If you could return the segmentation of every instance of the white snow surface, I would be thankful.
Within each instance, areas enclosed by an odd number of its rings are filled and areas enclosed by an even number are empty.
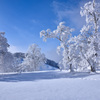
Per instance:
[[[31,73],[27,73],[17,74],[13,73],[7,74],[0,74],[0,100],[100,100],[100,74],[98,73],[95,74],[91,73],[85,73],[87,72],[81,73],[69,73],[65,71],[61,71],[55,70],[57,71],[39,71]]]

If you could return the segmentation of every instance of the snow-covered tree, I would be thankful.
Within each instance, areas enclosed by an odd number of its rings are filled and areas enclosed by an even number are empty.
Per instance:
[[[98,66],[98,62],[99,60],[97,59],[100,59],[100,41],[99,43],[100,39],[100,3],[96,3],[95,0],[91,1],[93,2],[89,2],[85,4],[83,8],[81,8],[81,13],[80,11],[81,16],[86,16],[86,25],[82,28],[81,33],[82,34],[84,34],[85,39],[87,36],[87,41],[88,49],[85,55],[86,55],[86,59],[87,59],[89,64],[91,68],[91,71],[94,72],[96,71],[96,67]]]
[[[89,43],[88,39],[88,35],[86,35],[82,33],[83,34],[80,34],[77,36],[72,37],[69,41],[70,42],[73,44],[70,44],[69,49],[70,47],[70,54],[73,55],[72,57],[74,61],[73,63],[75,63],[76,67],[77,70],[81,69],[82,70],[88,69],[89,66],[91,66],[89,61],[88,52],[87,52],[89,49],[88,41]]]
[[[69,46],[68,41],[71,37],[71,32],[73,32],[73,29],[68,27],[64,25],[65,23],[64,22],[60,22],[58,26],[57,25],[57,29],[52,32],[51,31],[50,29],[45,30],[47,31],[43,30],[40,32],[40,37],[43,37],[43,40],[46,41],[48,37],[49,38],[55,38],[59,40],[60,42],[60,46],[57,47],[57,52],[60,53],[61,49],[63,49],[63,53],[62,54],[63,58],[61,62],[63,64],[64,68],[66,68],[68,64],[68,61],[69,63],[71,59],[68,54],[69,54],[69,49],[68,48]],[[73,71],[71,62],[70,65],[70,67],[69,67],[71,71]]]
[[[15,65],[14,70],[16,72],[20,72],[21,68],[20,67],[22,66],[20,66],[23,61],[24,57],[25,59],[25,54],[21,52],[17,52],[13,54],[14,60],[14,67]]]
[[[3,71],[6,72],[15,72],[16,71],[15,67],[16,69],[16,66],[14,62],[15,62],[15,60],[12,53],[8,52],[4,55],[4,61],[2,62],[4,62],[3,66],[5,70]]]
[[[92,27],[92,28],[94,31],[94,33],[97,33],[100,26],[100,3],[96,3],[95,0],[91,1],[93,2],[89,2],[85,4],[83,8],[81,6],[81,11],[80,12],[81,16],[86,16],[86,20],[87,26]]]
[[[8,52],[7,48],[8,50],[9,44],[7,43],[7,39],[4,37],[5,33],[4,32],[0,32],[0,72],[11,72],[12,71],[14,66],[13,63],[13,55],[9,52]]]
[[[19,70],[24,71],[32,71],[39,70],[39,67],[43,65],[45,63],[46,59],[44,54],[43,53],[42,55],[40,50],[42,49],[38,48],[38,45],[34,44],[32,44],[29,48],[27,53],[25,54],[25,58],[23,62],[24,63],[22,63],[20,68],[22,68]]]
[[[81,16],[85,16],[86,18],[86,25],[84,25],[80,32],[82,33],[77,36],[73,37],[71,37],[71,32],[74,30],[70,28],[65,26],[63,21],[57,27],[57,29],[52,32],[51,31],[50,29],[44,30],[40,32],[40,36],[43,37],[43,40],[46,41],[48,37],[49,38],[55,38],[59,40],[60,42],[60,46],[57,47],[58,52],[60,52],[62,48],[63,50],[63,54],[62,52],[63,58],[61,63],[64,65],[65,69],[66,67],[72,71],[76,68],[76,69],[80,68],[85,69],[89,67],[90,67],[92,72],[95,72],[97,66],[100,66],[100,34],[100,3],[96,3],[95,0],[91,1],[93,2],[89,2],[85,4],[83,8],[81,6],[81,10],[80,12]]]

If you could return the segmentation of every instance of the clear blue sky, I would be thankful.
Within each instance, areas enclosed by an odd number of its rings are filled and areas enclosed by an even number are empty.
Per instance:
[[[41,49],[44,54],[45,52],[46,57],[57,61],[59,57],[57,56],[56,52],[56,48],[59,44],[59,41],[58,41],[54,39],[48,39],[46,43],[44,42],[43,41],[41,37],[40,39],[40,32],[41,30],[49,28],[53,30],[54,29],[56,29],[56,27],[60,21],[65,21],[67,26],[72,27],[70,28],[75,28],[75,32],[73,32],[73,35],[78,35],[81,28],[85,22],[84,18],[81,18],[80,13],[80,6],[84,4],[85,1],[90,1],[88,0],[0,0],[0,31],[2,31],[6,32],[6,35],[5,35],[8,40],[8,42],[11,46],[11,47],[10,51],[15,52],[19,51],[22,52],[26,52],[29,45],[30,45],[33,43],[34,43],[38,44]]]

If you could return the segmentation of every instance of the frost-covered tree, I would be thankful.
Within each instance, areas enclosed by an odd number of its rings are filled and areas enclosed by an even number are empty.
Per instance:
[[[63,58],[61,63],[66,67],[72,71],[76,68],[77,69],[79,68],[84,69],[88,69],[88,67],[91,68],[91,71],[94,72],[96,71],[96,67],[99,66],[100,66],[100,3],[96,3],[95,0],[91,1],[93,2],[89,2],[85,4],[83,8],[81,6],[81,10],[80,12],[81,16],[85,16],[86,18],[86,23],[81,30],[81,34],[77,35],[79,36],[71,37],[71,32],[74,30],[70,28],[65,26],[63,22],[60,23],[57,27],[57,29],[52,32],[51,31],[50,29],[44,30],[40,32],[40,36],[43,37],[43,40],[46,41],[48,37],[49,38],[55,38],[59,40],[60,42],[60,46],[57,47],[58,51],[58,52],[62,50],[60,49],[63,49],[63,54],[62,52]]]
[[[69,47],[68,41],[71,37],[71,32],[73,32],[73,29],[68,27],[64,25],[65,23],[64,22],[60,22],[58,26],[57,25],[57,29],[52,32],[51,31],[50,29],[45,30],[47,31],[43,30],[40,32],[40,37],[43,37],[43,40],[46,41],[48,37],[49,38],[55,38],[59,40],[60,42],[60,46],[57,47],[57,52],[60,53],[61,49],[63,49],[63,53],[62,54],[63,58],[61,62],[63,64],[64,68],[66,68],[68,64],[68,62],[71,62],[71,57],[69,57],[69,51],[68,47]],[[69,68],[72,72],[73,71],[72,67],[72,63],[69,64]]]
[[[12,71],[14,66],[13,63],[13,55],[9,52],[8,51],[9,44],[7,43],[7,39],[4,37],[5,33],[4,32],[0,32],[0,72],[11,72]]]
[[[39,70],[40,66],[41,66],[45,63],[46,59],[44,54],[41,54],[41,50],[40,52],[41,49],[37,46],[39,45],[33,44],[29,47],[27,54],[26,52],[25,57],[23,63],[22,62],[20,69],[21,67],[20,71],[34,71]]]
[[[85,4],[83,8],[81,6],[81,11],[80,12],[81,16],[86,16],[86,20],[87,26],[92,27],[92,28],[94,31],[94,33],[97,33],[100,25],[100,3],[96,3],[95,0],[91,1],[93,2],[89,2]]]
[[[2,62],[4,62],[3,66],[5,70],[3,71],[6,72],[15,72],[16,71],[15,67],[16,69],[16,66],[14,62],[15,62],[15,60],[12,53],[8,52],[4,55],[4,61]]]
[[[13,68],[14,72],[20,72],[21,68],[21,65],[23,61],[23,59],[15,57],[14,56],[13,54],[14,63],[13,61],[14,66],[14,70]]]
[[[76,69],[79,70],[79,69],[82,70],[89,69],[87,68],[91,66],[91,65],[89,61],[90,58],[88,56],[89,44],[88,46],[89,42],[88,44],[89,41],[88,40],[89,36],[85,34],[81,33],[83,34],[80,34],[77,36],[72,37],[69,41],[70,43],[71,41],[70,47],[69,45],[70,50],[70,54],[75,56],[72,56],[72,57],[74,61],[73,63],[77,64],[76,65]]]
[[[94,2],[89,2],[85,4],[83,8],[81,8],[81,13],[80,11],[81,16],[86,16],[86,25],[82,28],[81,33],[82,34],[84,34],[85,39],[87,36],[87,41],[88,49],[86,53],[85,52],[86,58],[87,59],[89,64],[91,68],[91,71],[94,72],[96,71],[96,67],[98,66],[98,62],[99,60],[97,59],[100,59],[100,41],[99,43],[100,39],[100,3],[96,3],[95,0],[92,1]]]
[[[14,60],[14,67],[15,65],[14,70],[16,72],[20,72],[21,67],[20,69],[21,66],[20,66],[23,61],[24,57],[25,59],[25,54],[21,52],[17,52],[13,54]]]
[[[71,63],[72,67],[72,69],[79,70],[80,68],[80,62],[82,61],[82,57],[80,56],[82,56],[80,52],[81,47],[79,45],[81,44],[79,43],[80,39],[79,36],[75,36],[69,39],[71,40],[68,41],[69,45],[68,50],[69,48],[69,53],[67,54],[70,59],[69,62],[66,63]]]

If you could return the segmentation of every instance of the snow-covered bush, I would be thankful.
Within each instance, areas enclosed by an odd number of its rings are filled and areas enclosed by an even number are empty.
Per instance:
[[[38,45],[34,44],[32,44],[29,48],[26,54],[25,53],[25,57],[23,63],[19,66],[21,66],[20,69],[20,71],[34,71],[39,70],[39,67],[43,65],[45,63],[46,59],[44,54],[43,53],[42,55],[40,50],[42,49],[38,48]]]

